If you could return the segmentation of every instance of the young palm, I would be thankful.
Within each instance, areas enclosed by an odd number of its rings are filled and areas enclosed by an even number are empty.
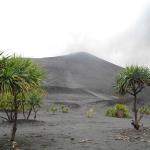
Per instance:
[[[19,102],[17,99],[18,94],[27,92],[31,88],[38,86],[39,86],[41,79],[42,74],[40,70],[38,69],[36,65],[33,64],[30,60],[21,58],[11,57],[5,62],[4,67],[5,68],[0,71],[0,93],[2,94],[7,93],[7,92],[12,94],[13,98],[12,103],[12,105],[14,109],[14,119],[13,126],[12,130],[11,141],[14,141],[17,128],[17,120],[18,112]]]
[[[138,118],[137,101],[137,96],[145,87],[147,85],[150,83],[150,72],[149,68],[137,66],[129,66],[131,67],[127,67],[120,72],[116,79],[116,83],[115,88],[118,93],[119,94],[123,95],[128,94],[132,95],[134,98],[134,103],[133,107],[134,115],[134,122],[133,120],[132,125],[134,125],[134,128],[138,130],[140,126],[139,125]]]

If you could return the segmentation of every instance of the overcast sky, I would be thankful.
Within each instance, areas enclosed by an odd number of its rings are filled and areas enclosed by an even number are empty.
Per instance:
[[[150,34],[149,28],[145,31],[145,25],[143,28],[143,24],[150,25],[150,23],[146,21],[150,19],[149,15],[147,15],[150,11],[146,11],[150,4],[150,0],[0,0],[0,49],[9,53],[14,53],[27,57],[49,57],[71,53],[71,52],[84,51],[91,53],[99,57],[119,65],[124,66],[128,64],[133,64],[150,65],[149,56],[150,58],[150,52],[149,45],[150,36],[146,37],[148,32]],[[144,17],[144,13],[147,17],[144,19],[140,19]],[[141,39],[145,38],[141,43]]]

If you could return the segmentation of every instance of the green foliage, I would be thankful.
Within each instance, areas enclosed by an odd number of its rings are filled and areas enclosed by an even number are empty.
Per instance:
[[[150,106],[146,105],[144,106],[142,106],[141,109],[140,107],[138,111],[140,114],[149,115],[150,115]]]
[[[28,109],[33,108],[35,106],[40,107],[42,96],[43,98],[43,93],[41,89],[40,88],[38,89],[34,89],[26,93],[24,99],[25,104]]]
[[[139,120],[140,122],[141,118],[142,117],[138,118],[137,101],[137,94],[138,94],[148,85],[150,85],[150,69],[146,67],[138,66],[129,66],[124,69],[123,68],[117,76],[116,79],[116,85],[114,86],[116,93],[124,96],[125,94],[129,94],[133,96],[134,98],[133,111],[134,109],[134,119],[132,123],[133,127],[137,130],[138,130],[140,126],[139,124]]]
[[[52,104],[48,110],[48,112],[52,112],[54,114],[57,112],[67,113],[71,110],[70,109],[68,106],[64,105],[60,105]]]
[[[42,72],[40,68],[37,65],[33,64],[31,60],[29,59],[24,59],[20,57],[14,57],[16,56],[9,58],[5,64],[4,67],[5,68],[0,71],[0,91],[1,93],[10,92],[13,94],[16,93],[25,92],[29,90],[33,87],[41,85],[40,84],[40,82],[42,78]]]
[[[58,112],[59,109],[57,105],[54,104],[51,106],[50,107],[48,110],[48,112],[52,112],[54,115],[57,111]]]
[[[12,109],[12,103],[13,95],[12,97],[11,93],[5,93],[2,95],[0,95],[0,110],[4,110],[4,109],[9,111],[10,110]]]
[[[28,120],[30,116],[32,111],[34,112],[34,119],[36,119],[36,115],[38,111],[41,106],[42,102],[42,98],[44,95],[44,91],[40,88],[36,88],[38,89],[33,89],[26,93],[24,96],[21,101],[21,107],[23,114],[24,118]]]
[[[6,113],[6,117],[2,117],[8,120],[13,121],[14,119],[14,109],[19,112],[23,112],[31,110],[32,111],[37,112],[37,108],[39,108],[41,102],[40,102],[43,95],[41,94],[42,88],[40,87],[42,78],[43,78],[43,72],[37,65],[33,64],[31,60],[13,56],[4,61],[3,66],[4,67],[0,72],[0,109],[4,111]],[[15,97],[16,104],[14,103],[14,99]],[[6,58],[1,58],[4,59]]]
[[[146,86],[149,82],[150,84],[150,69],[145,67],[139,66],[128,66],[130,67],[126,67],[126,68],[121,70],[119,74],[117,75],[116,80],[115,91],[119,94],[123,95],[127,94],[127,93],[132,95],[137,94],[145,87],[145,84]]]
[[[43,73],[39,67],[37,65],[33,64],[31,60],[30,59],[26,59],[19,57],[14,56],[12,57],[2,57],[0,60],[1,64],[2,62],[0,69],[0,94],[2,97],[1,103],[0,106],[5,112],[7,116],[6,120],[10,120],[14,122],[12,131],[11,140],[14,141],[16,130],[18,116],[18,112],[19,112],[21,108],[22,100],[27,100],[22,97],[27,93],[31,91],[32,89],[36,89],[40,87],[42,78],[43,77]]]
[[[60,107],[60,111],[63,113],[67,113],[71,110],[70,109],[69,107],[65,105],[61,105]]]
[[[114,107],[111,107],[107,108],[105,115],[111,117],[115,117],[116,115],[116,109]]]
[[[89,118],[93,118],[96,113],[96,110],[92,107],[90,108],[86,111],[86,117]]]
[[[106,111],[105,115],[111,117],[125,118],[129,117],[129,111],[126,105],[122,104],[117,104],[113,107],[109,107]]]

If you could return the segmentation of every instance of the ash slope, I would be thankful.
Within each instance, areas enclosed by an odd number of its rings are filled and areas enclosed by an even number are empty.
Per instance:
[[[81,53],[76,53],[68,55],[55,57],[39,58],[34,58],[33,61],[38,64],[43,68],[46,70],[46,77],[44,81],[44,85],[47,87],[48,91],[49,94],[54,92],[59,93],[68,93],[81,94],[81,93],[85,95],[87,94],[98,98],[105,99],[113,99],[112,95],[113,91],[113,86],[115,81],[115,77],[117,74],[122,68],[90,54],[83,52],[79,52]],[[150,88],[147,88],[141,95],[143,100],[148,100],[149,96],[148,97],[149,90]]]
[[[36,63],[38,63],[41,67],[46,69],[47,75],[44,84],[48,87],[60,87],[74,89],[75,89],[97,90],[106,93],[112,93],[112,88],[115,77],[117,73],[121,68],[108,62],[98,58],[95,56],[88,54],[89,53],[79,52],[81,53],[77,53],[63,56],[49,58],[45,58],[33,59]]]

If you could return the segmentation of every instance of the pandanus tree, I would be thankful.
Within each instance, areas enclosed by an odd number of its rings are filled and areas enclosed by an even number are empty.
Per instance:
[[[133,124],[134,128],[138,130],[140,126],[139,123],[138,115],[137,102],[137,96],[148,84],[149,86],[150,80],[150,69],[146,67],[138,66],[130,66],[123,69],[122,69],[116,78],[116,82],[115,89],[118,94],[123,95],[128,94],[133,96],[134,98],[133,108],[134,116],[134,120],[132,122],[132,126]]]
[[[38,66],[32,63],[32,61],[28,59],[24,59],[20,57],[16,57],[14,56],[8,58],[3,65],[3,67],[0,71],[0,93],[1,95],[6,94],[8,93],[12,95],[12,105],[14,113],[14,117],[12,130],[11,137],[11,141],[14,141],[17,128],[18,110],[19,104],[18,95],[20,94],[24,94],[30,90],[30,89],[37,88],[39,85],[40,87],[42,76],[42,72]],[[5,59],[4,57],[0,60],[3,62],[2,60]]]

